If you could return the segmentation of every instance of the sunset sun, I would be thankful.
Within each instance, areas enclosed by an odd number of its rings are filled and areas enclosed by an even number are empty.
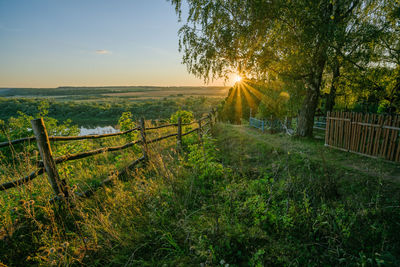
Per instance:
[[[241,82],[243,78],[239,75],[237,74],[235,75],[234,75],[233,79],[234,83],[236,83]]]

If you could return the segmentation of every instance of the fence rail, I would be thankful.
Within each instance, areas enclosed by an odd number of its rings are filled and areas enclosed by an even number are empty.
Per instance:
[[[392,161],[400,162],[400,116],[355,113],[351,112],[333,112],[328,113],[325,140],[325,145],[331,147],[350,152],[377,158],[383,158]]]
[[[58,173],[56,169],[56,165],[62,163],[73,160],[81,159],[103,153],[121,150],[131,147],[137,144],[141,144],[143,155],[121,171],[125,173],[127,169],[131,169],[139,163],[148,159],[147,144],[155,143],[173,137],[177,137],[178,149],[182,143],[182,137],[198,131],[200,137],[205,126],[209,125],[212,127],[216,120],[217,114],[214,108],[208,115],[190,123],[182,123],[180,118],[178,118],[178,123],[155,126],[146,128],[145,126],[144,119],[141,119],[140,126],[129,130],[117,133],[97,135],[73,136],[47,136],[47,132],[44,124],[43,119],[32,120],[31,122],[35,135],[34,137],[23,138],[6,142],[0,143],[0,148],[9,146],[15,144],[26,142],[36,141],[42,160],[37,163],[37,169],[26,176],[13,181],[0,184],[0,191],[2,191],[28,183],[40,175],[46,172],[50,183],[57,197],[61,193],[68,197],[68,190],[65,179],[63,180],[58,177]],[[51,150],[50,141],[65,141],[103,138],[127,134],[134,131],[141,131],[141,139],[120,146],[108,147],[104,147],[89,151],[73,154],[64,155],[57,158],[53,158]],[[170,134],[149,140],[146,139],[146,132],[150,130],[160,129],[167,127],[177,127],[177,133]],[[182,126],[187,126],[196,123],[200,126],[185,133],[182,133]],[[91,196],[94,190],[92,189],[81,194],[83,196]],[[100,186],[107,184],[112,180],[106,179],[100,183]],[[201,124],[203,120],[208,120],[208,122]]]
[[[327,123],[326,121],[326,117],[320,116],[316,116],[318,117],[314,117],[314,124],[313,128],[315,129],[324,130],[325,132]]]
[[[249,124],[250,126],[260,129],[263,133],[265,129],[265,124],[264,120],[260,120],[253,117],[250,117],[249,120]]]
[[[271,132],[276,131],[284,131],[291,136],[294,132],[294,128],[292,124],[294,119],[286,117],[285,120],[275,119],[269,118],[271,119],[265,119],[260,120],[250,116],[249,121],[249,125],[256,128],[260,129],[263,133],[266,130],[270,130]]]
[[[140,129],[140,127],[137,127],[126,131],[114,133],[98,135],[93,135],[73,136],[50,136],[48,137],[50,141],[69,141],[76,140],[93,139],[97,139],[101,138],[117,136],[126,134]],[[36,141],[36,137],[34,136],[32,137],[28,137],[9,141],[0,143],[0,148],[2,147],[6,147],[10,145],[18,144],[19,143],[23,143],[27,141]]]

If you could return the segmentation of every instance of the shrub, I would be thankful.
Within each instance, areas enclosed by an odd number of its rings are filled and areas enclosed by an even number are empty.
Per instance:
[[[193,113],[190,111],[182,110],[178,110],[173,114],[171,115],[170,120],[171,123],[176,123],[178,122],[178,118],[181,117],[181,118],[182,123],[189,123],[193,121],[194,117]]]

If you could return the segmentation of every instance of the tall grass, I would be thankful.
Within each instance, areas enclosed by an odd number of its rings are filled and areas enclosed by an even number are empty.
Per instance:
[[[262,136],[234,126],[219,124],[214,130],[214,136],[206,135],[200,144],[197,135],[186,136],[182,150],[177,151],[175,140],[167,140],[160,144],[150,144],[149,162],[130,172],[127,181],[114,180],[114,184],[99,191],[90,199],[72,199],[69,205],[49,204],[47,192],[38,192],[34,195],[27,189],[35,183],[16,190],[24,201],[14,206],[5,206],[15,193],[9,193],[2,203],[2,238],[0,242],[0,261],[5,264],[17,266],[31,264],[46,265],[135,266],[219,266],[322,265],[399,265],[400,237],[397,226],[400,219],[398,186],[380,177],[371,176],[355,170],[350,170],[328,160],[336,155],[324,150],[319,157],[310,157],[307,151],[315,151],[315,144],[274,135]],[[99,154],[97,161],[93,161],[92,177],[100,177],[107,170],[97,166],[110,162],[110,168],[116,164],[111,159]],[[81,171],[83,177],[88,164],[71,171],[77,175],[77,182]],[[44,179],[39,179],[34,186],[49,188]],[[134,150],[124,156],[136,157]],[[301,144],[305,149],[297,149]]]

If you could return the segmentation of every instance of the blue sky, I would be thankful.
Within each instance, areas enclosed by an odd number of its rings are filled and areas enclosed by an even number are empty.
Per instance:
[[[0,0],[0,87],[38,87],[83,86],[132,85],[160,85],[164,86],[183,85],[203,85],[203,81],[187,73],[186,66],[181,64],[181,55],[178,51],[178,30],[180,26],[172,4],[164,0]],[[216,81],[212,85],[223,85],[223,81]]]

